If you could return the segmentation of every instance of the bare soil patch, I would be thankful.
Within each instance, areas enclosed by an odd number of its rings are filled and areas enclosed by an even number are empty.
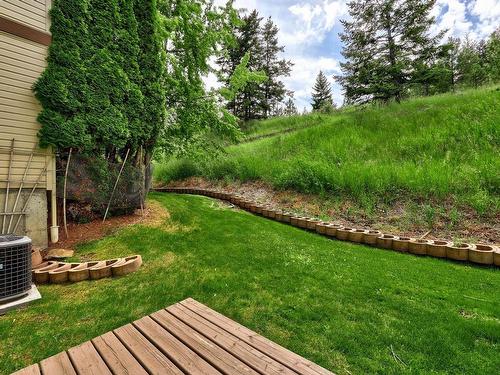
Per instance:
[[[173,182],[167,186],[176,187],[188,187],[213,188],[239,194],[255,201],[303,215],[320,218],[326,221],[334,221],[350,227],[375,229],[399,235],[414,237],[424,237],[428,239],[444,239],[456,241],[495,244],[500,243],[500,216],[480,217],[471,209],[465,209],[459,212],[453,211],[451,202],[438,202],[434,205],[429,203],[400,200],[395,204],[374,207],[370,212],[348,200],[338,201],[327,195],[323,196],[303,194],[289,190],[279,191],[262,182],[212,182],[196,176],[185,180]]]
[[[99,239],[109,235],[124,227],[136,224],[141,224],[156,227],[161,225],[170,216],[168,212],[162,205],[157,202],[151,200],[147,202],[147,206],[143,211],[137,210],[132,214],[108,218],[103,224],[102,219],[97,219],[85,224],[73,223],[68,223],[68,237],[66,238],[63,226],[60,227],[60,238],[58,243],[48,245],[49,249],[54,248],[74,249],[78,244]]]

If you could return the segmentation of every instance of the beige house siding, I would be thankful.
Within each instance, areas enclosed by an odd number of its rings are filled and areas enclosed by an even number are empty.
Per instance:
[[[5,194],[9,172],[9,165],[11,165],[9,188],[9,202],[10,207],[7,212],[11,211],[14,203],[10,201],[16,193],[25,172],[32,151],[34,155],[25,179],[25,194],[29,192],[35,181],[39,180],[38,191],[38,199],[32,199],[34,206],[44,196],[43,191],[50,191],[54,200],[56,191],[55,170],[55,157],[51,149],[39,149],[38,144],[38,138],[37,134],[40,128],[37,118],[41,108],[31,89],[34,83],[46,67],[47,46],[4,31],[0,31],[0,211],[4,211]],[[0,0],[0,16],[42,32],[48,32],[50,25],[48,14],[51,1],[41,0]],[[40,213],[38,209],[31,208],[31,218],[24,218],[24,232],[36,236],[29,224]],[[37,221],[47,222],[46,202],[39,207],[45,207],[44,217],[40,216]],[[47,225],[42,228],[37,227],[38,231],[45,231],[45,243],[47,239]],[[10,150],[14,138],[14,155],[11,163]],[[48,172],[42,173],[46,166]],[[54,210],[52,220],[56,219]],[[42,237],[38,242],[44,242]],[[16,211],[20,211],[19,204]]]
[[[0,14],[7,18],[42,31],[49,31],[49,26],[50,26],[47,14],[51,4],[51,1],[41,0],[0,0]]]
[[[5,189],[9,163],[8,150],[11,146],[11,140],[15,139],[14,145],[16,152],[12,166],[11,175],[12,180],[21,180],[23,174],[31,152],[38,143],[37,133],[40,127],[36,119],[40,110],[40,106],[33,94],[31,88],[36,79],[44,70],[46,62],[47,47],[38,44],[4,32],[0,32],[0,53],[1,57],[0,69],[0,150],[2,155],[0,163],[0,187]],[[54,158],[50,150],[36,150],[37,153],[43,153],[49,156],[38,155],[34,157],[26,179],[30,181],[36,181],[47,161],[49,172],[41,178],[42,186],[49,190],[53,189],[54,182],[51,177],[54,166]]]

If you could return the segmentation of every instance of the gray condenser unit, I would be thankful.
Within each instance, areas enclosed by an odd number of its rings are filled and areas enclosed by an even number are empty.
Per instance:
[[[24,296],[30,291],[32,282],[31,271],[31,239],[27,237],[11,235],[0,235],[0,303],[19,298]]]

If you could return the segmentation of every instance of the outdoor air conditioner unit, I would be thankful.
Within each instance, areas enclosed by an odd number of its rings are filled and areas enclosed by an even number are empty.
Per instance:
[[[28,294],[32,287],[31,260],[31,251],[32,243],[31,239],[25,236],[5,235],[0,235],[0,305],[9,301],[22,298]]]

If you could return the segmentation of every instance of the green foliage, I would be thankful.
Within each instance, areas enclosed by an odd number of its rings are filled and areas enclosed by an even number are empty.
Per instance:
[[[223,108],[221,95],[217,92],[207,92],[202,78],[211,72],[210,59],[219,55],[223,45],[231,41],[233,24],[239,22],[236,14],[230,3],[224,7],[216,7],[208,0],[176,0],[160,2],[160,8],[167,52],[166,58],[168,75],[164,85],[169,111],[167,119],[167,125],[162,134],[158,156],[196,152],[198,148],[212,152],[216,152],[225,140],[235,140],[239,135],[236,118]],[[241,80],[242,76],[234,79]]]
[[[496,87],[411,100],[386,106],[343,110],[333,115],[311,115],[273,119],[268,121],[253,123],[246,132],[251,136],[287,131],[292,128],[301,130],[227,148],[227,154],[214,159],[198,157],[198,175],[210,178],[222,178],[220,170],[229,178],[242,181],[263,180],[277,188],[292,189],[308,193],[325,193],[329,196],[361,202],[367,199],[378,202],[388,202],[403,198],[436,205],[445,200],[453,202],[453,206],[465,213],[471,206],[481,215],[496,215],[500,210],[500,156],[500,133],[499,122],[500,92]]]
[[[156,1],[110,0],[55,0],[51,10],[51,31],[53,39],[47,60],[48,66],[34,86],[34,91],[43,108],[38,119],[42,125],[39,135],[41,147],[53,146],[57,149],[73,148],[84,152],[119,155],[122,149],[131,148],[133,152],[144,146],[150,153],[156,141],[164,116],[164,96],[161,81],[164,76],[161,41],[158,37]]]
[[[316,81],[313,87],[312,100],[311,105],[314,111],[318,111],[322,109],[325,105],[329,105],[333,107],[333,101],[332,97],[331,84],[329,83],[327,78],[321,70],[316,79]]]
[[[231,31],[233,39],[225,45],[222,54],[217,61],[220,67],[218,74],[219,80],[225,84],[224,92],[226,97],[231,97],[226,107],[243,122],[259,118],[266,118],[279,112],[281,103],[287,94],[291,94],[286,90],[281,78],[290,75],[292,63],[279,57],[280,53],[284,52],[284,47],[279,45],[278,36],[278,29],[270,17],[262,26],[262,19],[256,9],[242,16],[242,22],[235,24]],[[255,79],[248,79],[244,85],[240,85],[241,91],[236,95],[232,95],[235,76],[241,76],[240,70],[245,59],[244,69],[249,73],[256,75]],[[268,77],[264,81],[263,76]]]
[[[399,101],[405,96],[408,84],[416,81],[427,82],[431,77],[427,75],[428,65],[432,63],[440,51],[439,41],[442,37],[443,33],[431,37],[430,29],[434,22],[431,12],[436,1],[432,0],[399,1],[395,0],[384,0],[380,2],[374,2],[370,0],[348,2],[350,20],[341,21],[345,31],[340,36],[344,46],[342,53],[347,61],[341,63],[343,76],[337,78],[344,89],[347,103],[363,103],[375,100],[380,100],[386,102],[392,99]]]
[[[34,91],[37,98],[42,104],[42,110],[38,119],[42,126],[40,133],[40,143],[41,147],[54,146],[58,148],[72,147],[85,148],[91,146],[91,136],[85,116],[85,110],[88,92],[85,60],[88,56],[89,49],[88,30],[88,0],[55,0],[50,11],[52,39],[47,58],[48,66],[34,85]]]
[[[248,51],[243,57],[240,63],[236,67],[232,75],[229,79],[228,87],[222,87],[219,91],[220,93],[226,100],[231,101],[235,99],[241,91],[242,92],[246,88],[249,83],[260,83],[265,82],[268,78],[263,71],[258,71],[254,72],[249,70],[248,65],[250,58],[250,54]]]
[[[164,87],[166,75],[165,64],[165,55],[161,30],[160,16],[157,10],[159,6],[156,0],[141,0],[134,3],[134,13],[138,26],[137,30],[139,45],[138,63],[141,68],[141,79],[138,84],[144,97],[143,104],[143,110],[141,114],[144,132],[141,135],[141,140],[144,144],[146,149],[151,153],[156,144],[161,131],[164,127],[166,116],[166,96]]]

